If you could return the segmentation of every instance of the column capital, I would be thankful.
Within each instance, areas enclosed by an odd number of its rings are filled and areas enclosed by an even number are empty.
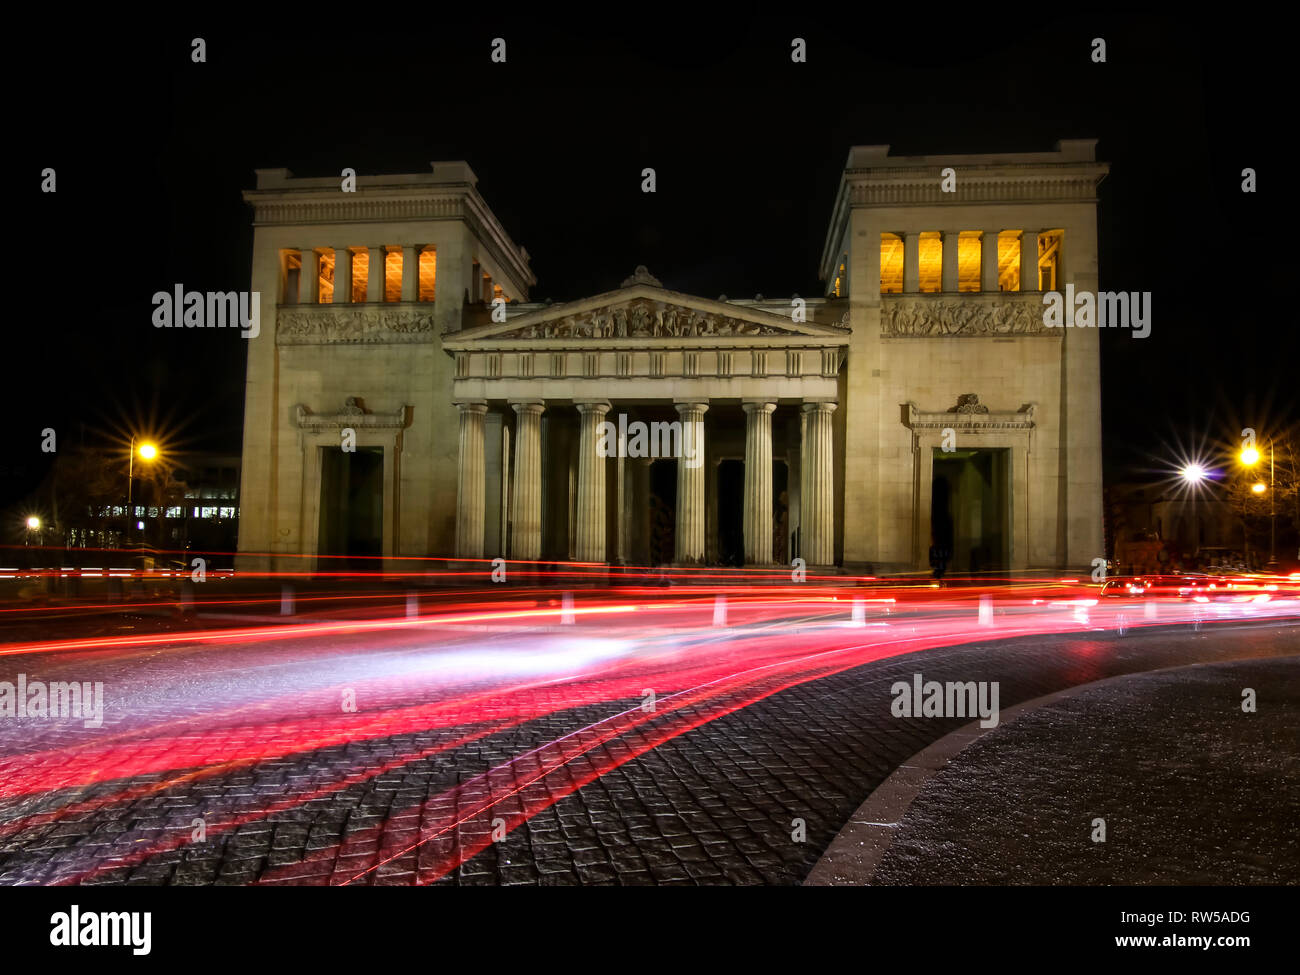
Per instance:
[[[684,400],[680,401],[674,400],[674,406],[679,414],[696,411],[704,414],[709,408],[709,403],[695,400]]]
[[[804,414],[818,413],[832,413],[837,408],[838,404],[833,401],[807,401],[802,404],[801,409]]]
[[[454,403],[462,413],[486,413],[488,404],[484,401],[459,401]]]
[[[769,414],[775,411],[777,405],[775,402],[763,400],[745,400],[742,404],[744,410],[747,414],[752,413],[764,413]]]
[[[575,402],[576,408],[583,414],[593,413],[601,417],[610,411],[611,405],[608,401],[602,400],[593,400],[591,401],[581,401]]]
[[[541,415],[546,407],[544,401],[528,400],[517,401],[511,400],[510,403],[511,408],[518,414],[531,413],[529,414]]]

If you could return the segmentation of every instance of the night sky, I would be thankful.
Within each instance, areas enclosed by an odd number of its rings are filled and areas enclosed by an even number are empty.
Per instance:
[[[9,181],[21,203],[9,221],[9,281],[23,315],[10,319],[8,375],[17,378],[18,423],[1,473],[6,501],[31,491],[46,469],[39,430],[54,426],[64,444],[148,428],[179,449],[240,450],[245,345],[237,331],[155,330],[150,299],[157,290],[241,290],[249,288],[252,213],[240,198],[258,167],[289,167],[297,176],[425,172],[431,160],[468,160],[489,205],[534,261],[533,299],[571,300],[614,288],[640,263],[675,290],[712,297],[820,295],[817,267],[841,170],[851,145],[886,143],[898,154],[1049,150],[1059,138],[1095,137],[1112,171],[1100,188],[1101,288],[1153,292],[1153,334],[1141,341],[1118,329],[1102,333],[1104,432],[1110,478],[1167,466],[1177,447],[1230,438],[1244,425],[1296,422],[1297,325],[1282,292],[1294,277],[1293,227],[1284,218],[1283,118],[1292,84],[1282,38],[1234,36],[1232,25],[1082,18],[1057,20],[1013,6],[975,21],[926,12],[891,21],[864,5],[862,22],[831,19],[831,7],[789,23],[666,18],[657,8],[611,7],[609,20],[526,20],[511,16],[448,25],[400,8],[375,9],[393,32],[366,34],[362,17],[283,25],[252,35],[209,22],[79,24],[82,36],[23,37],[35,84],[12,93],[10,108],[23,135],[6,155]],[[790,63],[790,39],[808,39],[809,64]],[[489,46],[496,35],[507,40],[508,63],[491,64]],[[40,193],[40,171],[57,168],[58,193]],[[1260,192],[1242,194],[1240,171],[1257,169]],[[190,39],[207,40],[208,63],[190,62]],[[657,170],[658,193],[640,193],[640,171]],[[1107,64],[1091,63],[1093,37],[1107,39]]]

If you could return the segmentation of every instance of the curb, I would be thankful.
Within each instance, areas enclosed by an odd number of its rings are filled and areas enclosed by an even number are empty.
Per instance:
[[[1023,702],[1001,712],[998,727],[982,728],[977,720],[964,725],[911,756],[885,779],[853,814],[803,881],[802,886],[866,886],[871,884],[878,865],[892,844],[895,832],[912,804],[936,774],[961,752],[978,739],[1011,723],[1027,713],[1086,691],[1138,677],[1207,665],[1195,663],[1122,674],[1067,688]]]

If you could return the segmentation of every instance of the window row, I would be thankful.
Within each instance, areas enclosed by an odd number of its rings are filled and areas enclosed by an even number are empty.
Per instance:
[[[281,304],[314,304],[417,301],[432,302],[436,296],[437,262],[436,247],[385,246],[374,248],[336,248],[320,250],[284,250],[281,255],[282,287]],[[510,298],[475,261],[473,272],[480,285],[478,296],[469,296],[471,301],[489,303],[498,296],[508,302]],[[412,277],[409,294],[403,295],[405,263],[408,257],[416,262],[416,272]],[[304,260],[308,266],[308,277],[304,279]],[[371,287],[372,273],[376,276],[373,291]],[[314,286],[310,276],[314,270]]]
[[[999,291],[1051,291],[1057,289],[1063,238],[1062,231],[1039,232],[1008,230],[1000,232],[964,231],[957,233],[923,232],[916,235],[916,273],[914,290],[922,293]],[[907,268],[904,235],[885,233],[881,235],[881,294],[903,293]],[[1025,243],[1037,254],[1032,264],[1025,255]],[[996,274],[996,288],[992,285]]]

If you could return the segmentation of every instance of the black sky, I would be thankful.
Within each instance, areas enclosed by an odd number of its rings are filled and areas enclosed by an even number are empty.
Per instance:
[[[359,17],[241,32],[214,19],[160,24],[127,16],[94,29],[90,45],[56,35],[27,37],[20,73],[33,97],[16,100],[11,121],[23,135],[5,163],[17,198],[7,264],[18,316],[10,321],[9,363],[20,420],[1,473],[9,498],[30,491],[45,470],[39,430],[54,426],[65,443],[142,425],[161,428],[185,448],[239,450],[244,346],[237,334],[153,329],[150,296],[160,289],[239,290],[248,288],[252,232],[240,191],[253,186],[253,168],[286,166],[299,175],[426,171],[430,160],[467,159],[491,208],[534,259],[534,298],[567,300],[611,289],[641,263],[676,290],[708,296],[821,294],[817,267],[840,171],[853,144],[888,143],[896,153],[1046,150],[1059,138],[1095,137],[1112,171],[1100,188],[1101,287],[1153,292],[1153,335],[1137,341],[1121,329],[1102,333],[1104,432],[1111,477],[1162,464],[1176,446],[1231,436],[1241,426],[1295,421],[1297,340],[1282,288],[1292,281],[1290,225],[1282,213],[1288,56],[1277,38],[1180,21],[1013,15],[1027,29],[1005,30],[1006,13],[976,20],[923,11],[887,20],[871,5],[860,22],[828,18],[729,22],[619,7],[642,22],[503,17],[447,25],[387,10],[390,33],[365,33]],[[48,165],[58,170],[58,193],[40,194],[38,175]],[[1260,193],[1242,194],[1240,171],[1248,165],[1259,171]],[[488,45],[497,35],[507,39],[508,63],[491,64]],[[790,40],[808,39],[809,64],[790,63]],[[658,193],[640,193],[640,171],[656,168]],[[190,62],[190,40],[206,39],[208,63]],[[1107,39],[1107,63],[1089,60],[1093,37]]]

